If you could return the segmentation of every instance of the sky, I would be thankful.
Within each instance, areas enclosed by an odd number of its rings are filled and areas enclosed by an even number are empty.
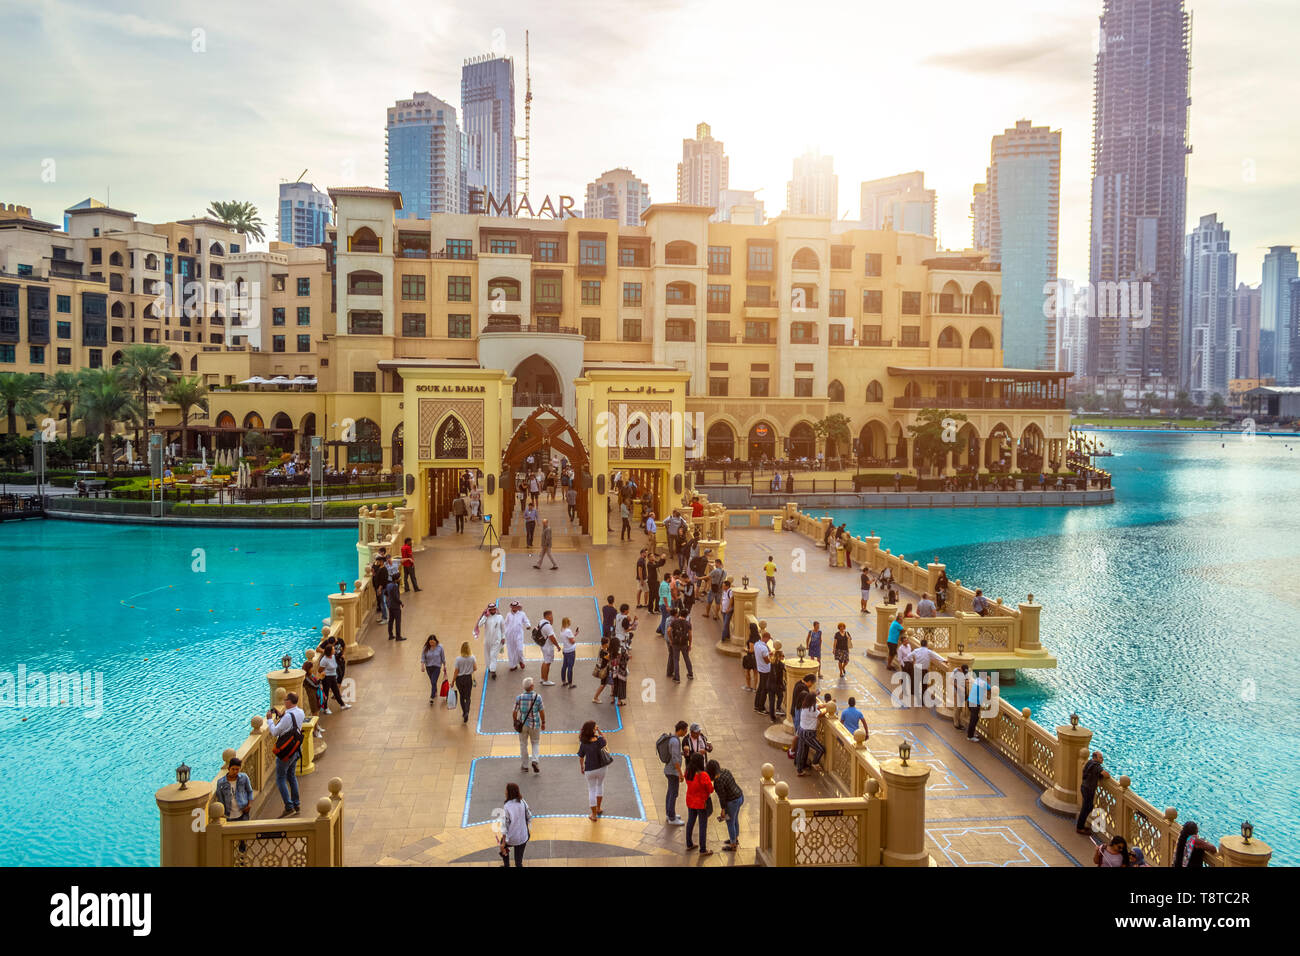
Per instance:
[[[0,105],[0,202],[31,205],[36,217],[61,224],[63,209],[91,195],[154,222],[201,216],[211,199],[251,199],[273,231],[278,182],[304,176],[319,187],[384,184],[384,111],[396,100],[425,89],[457,106],[463,59],[489,52],[516,57],[517,117],[522,134],[524,29],[532,31],[532,194],[584,196],[585,184],[607,169],[625,165],[649,183],[653,201],[673,202],[681,143],[704,120],[727,148],[731,188],[760,189],[770,217],[782,211],[793,158],[812,147],[835,157],[841,215],[857,219],[860,181],[920,168],[938,194],[939,241],[947,249],[971,245],[970,187],[984,179],[991,137],[1023,118],[1062,131],[1061,272],[1076,281],[1087,278],[1093,74],[1101,0],[930,0],[926,2],[713,0],[638,0],[618,3],[554,0],[544,5],[507,0],[253,2],[0,0],[0,51],[6,74]],[[1300,244],[1300,166],[1292,158],[1300,139],[1300,32],[1292,0],[1188,0],[1193,17],[1188,224],[1215,212],[1231,231],[1240,281],[1257,283],[1267,246]]]

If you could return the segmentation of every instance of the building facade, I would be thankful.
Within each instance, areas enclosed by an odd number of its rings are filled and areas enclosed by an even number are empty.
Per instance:
[[[714,218],[715,221],[752,225],[762,225],[766,223],[765,205],[763,200],[757,197],[757,190],[722,189],[719,193],[719,204],[717,213]]]
[[[1217,219],[1216,214],[1201,217],[1197,227],[1187,236],[1184,268],[1183,327],[1180,338],[1182,351],[1181,380],[1195,402],[1205,403],[1212,394],[1226,395],[1228,379],[1246,377],[1236,374],[1238,341],[1233,331],[1233,311],[1236,292],[1236,254],[1230,251],[1230,234]]]
[[[1232,308],[1232,378],[1259,380],[1261,287],[1239,283],[1234,293]]]
[[[990,172],[986,170],[986,181],[974,185],[972,191],[971,216],[972,220],[972,238],[973,248],[981,250],[988,250],[991,246],[991,230],[987,178]]]
[[[787,186],[786,212],[790,215],[810,215],[834,219],[839,218],[838,203],[838,177],[834,174],[833,157],[823,156],[816,152],[810,152],[793,160],[793,175]]]
[[[462,136],[453,106],[427,92],[416,92],[410,99],[400,100],[387,110],[386,141],[387,188],[403,194],[402,218],[427,218],[432,214],[463,213],[467,186],[466,172],[462,166]]]
[[[1291,313],[1291,280],[1299,275],[1297,255],[1290,246],[1272,246],[1263,261],[1260,307],[1259,376],[1274,378],[1278,386],[1292,385],[1293,363],[1289,325]]]
[[[709,124],[701,123],[697,125],[695,138],[682,140],[682,159],[677,168],[677,203],[708,207],[716,213],[719,208],[719,193],[729,187],[729,161],[722,142],[713,138]]]
[[[1089,332],[1089,372],[1096,377],[1132,376],[1143,382],[1158,380],[1178,384],[1185,229],[1190,20],[1181,0],[1104,0],[1095,70],[1094,127],[1090,259],[1090,280],[1094,288],[1117,283],[1137,284],[1148,307],[1092,316]]]
[[[888,229],[932,237],[936,235],[936,191],[924,188],[924,172],[914,171],[880,179],[863,182],[860,189],[860,219],[868,229]]]
[[[277,237],[280,242],[300,247],[318,246],[326,241],[326,232],[331,220],[332,206],[327,195],[317,190],[311,183],[296,182],[292,183],[281,183],[279,187],[277,221]]]
[[[485,55],[465,61],[462,70],[461,105],[463,127],[466,141],[466,188],[483,189],[500,199],[515,192],[516,173],[514,67],[512,58]]]
[[[604,172],[596,181],[587,184],[583,217],[590,219],[611,219],[623,225],[636,226],[640,225],[642,213],[651,205],[649,187],[627,168],[618,168]]]

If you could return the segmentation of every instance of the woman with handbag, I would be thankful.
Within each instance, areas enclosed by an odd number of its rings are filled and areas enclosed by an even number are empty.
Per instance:
[[[605,688],[609,682],[610,666],[610,643],[615,639],[602,637],[597,662],[593,669],[592,676],[598,680],[599,684],[592,702],[599,703]]]
[[[756,643],[760,640],[760,635],[756,624],[751,623],[749,627],[744,654],[742,658],[742,667],[744,671],[745,680],[744,689],[751,692],[755,690],[757,682],[756,659],[754,649]]]
[[[510,867],[510,853],[513,848],[515,867],[522,867],[522,861],[530,835],[530,823],[532,816],[530,809],[523,799],[518,784],[511,782],[506,785],[506,800],[502,809],[499,851],[502,857],[504,866]]]
[[[470,704],[470,697],[475,673],[477,666],[476,660],[471,652],[469,642],[463,642],[459,655],[454,662],[454,667],[456,691],[462,711],[463,723],[468,723]]]
[[[583,725],[579,735],[579,746],[577,754],[588,791],[590,811],[589,819],[595,823],[602,814],[603,786],[607,768],[613,761],[613,757],[607,752],[607,740],[600,732],[595,720],[590,720]]]
[[[445,665],[445,654],[436,636],[430,633],[420,655],[420,665],[427,673],[430,683],[430,707],[434,704],[439,695],[439,676]]]
[[[701,857],[711,855],[713,851],[706,849],[708,819],[714,809],[711,795],[714,789],[714,784],[705,769],[706,763],[704,753],[691,753],[686,763],[685,778],[687,782],[687,790],[686,801],[688,812],[686,831],[686,847],[688,851],[696,848],[696,844],[690,842],[694,825],[698,819],[698,848]]]

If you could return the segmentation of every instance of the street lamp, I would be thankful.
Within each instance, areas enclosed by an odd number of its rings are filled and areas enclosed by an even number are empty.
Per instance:
[[[1251,837],[1253,834],[1253,823],[1246,821],[1241,824],[1241,833],[1245,844],[1249,845]]]
[[[1077,730],[1080,722],[1080,718],[1077,712],[1073,712],[1069,718],[1071,729]]]
[[[181,790],[187,789],[187,784],[190,779],[191,768],[183,762],[175,771],[177,782]]]
[[[281,657],[281,662],[286,674],[289,670],[292,663],[292,656],[286,653]]]
[[[904,767],[908,765],[907,761],[911,754],[911,746],[909,741],[904,740],[900,743],[898,753]]]

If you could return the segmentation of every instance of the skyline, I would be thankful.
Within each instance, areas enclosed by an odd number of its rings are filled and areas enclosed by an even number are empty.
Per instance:
[[[0,159],[0,201],[29,204],[38,218],[61,223],[63,209],[88,196],[109,200],[151,222],[202,214],[211,199],[249,199],[273,229],[278,183],[301,172],[319,187],[384,184],[384,110],[417,89],[456,103],[462,63],[485,52],[515,57],[517,110],[522,108],[523,30],[532,31],[534,193],[585,195],[585,185],[610,168],[627,167],[649,184],[652,197],[673,197],[681,144],[704,121],[727,146],[733,188],[758,189],[773,216],[781,211],[792,160],[810,148],[835,157],[842,217],[857,219],[855,196],[860,182],[920,168],[938,195],[938,239],[946,249],[970,246],[970,187],[983,179],[991,138],[1021,118],[1062,131],[1061,274],[1079,280],[1088,276],[1092,84],[1100,0],[1069,0],[1047,16],[1029,0],[1005,0],[995,18],[954,2],[915,10],[878,4],[819,4],[797,21],[774,17],[775,4],[651,2],[604,21],[577,3],[558,3],[547,18],[518,15],[518,4],[487,0],[469,14],[398,3],[380,13],[329,2],[303,13],[235,3],[216,11],[191,2],[90,6],[59,0],[28,7],[0,0],[7,27],[0,49],[30,63],[0,112],[10,147]],[[1300,244],[1300,175],[1287,160],[1300,120],[1280,109],[1261,124],[1241,102],[1293,102],[1300,93],[1300,69],[1275,23],[1286,7],[1274,0],[1243,8],[1221,0],[1187,4],[1193,15],[1188,223],[1214,212],[1233,234],[1241,281],[1257,285],[1268,246]],[[899,42],[862,50],[855,36],[929,37],[930,46]],[[55,162],[55,182],[42,181],[49,159]],[[192,52],[200,29],[204,53]]]

